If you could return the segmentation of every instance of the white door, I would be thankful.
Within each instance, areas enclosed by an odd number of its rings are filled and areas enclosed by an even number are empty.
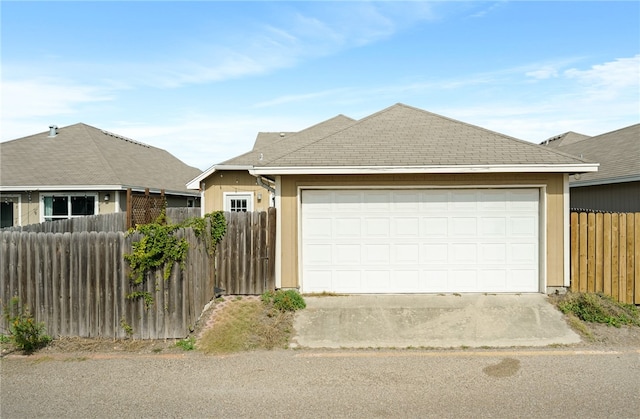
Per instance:
[[[339,190],[303,190],[301,234],[302,266],[301,288],[303,292],[374,293],[527,292],[539,292],[539,190],[534,188],[523,189]]]

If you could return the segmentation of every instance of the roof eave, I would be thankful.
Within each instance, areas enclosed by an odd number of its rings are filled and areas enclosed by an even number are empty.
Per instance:
[[[578,187],[591,186],[604,185],[624,183],[635,182],[640,181],[640,174],[638,175],[617,177],[613,178],[598,179],[586,180],[574,180],[575,178],[570,180],[570,187]]]
[[[325,174],[329,175],[340,174],[374,174],[387,173],[392,174],[415,173],[528,173],[578,173],[597,172],[599,164],[595,163],[586,163],[582,164],[539,164],[517,165],[448,165],[426,166],[317,166],[295,167],[261,167],[248,169],[251,175],[292,175]]]
[[[116,185],[39,185],[10,185],[8,186],[0,186],[0,192],[27,192],[25,191],[36,192],[65,191],[116,191],[118,190],[125,191],[129,188],[137,192],[145,191],[146,187],[140,186]],[[200,195],[196,192],[164,189],[165,195],[181,195],[198,197]],[[148,188],[151,193],[161,193],[162,188]]]

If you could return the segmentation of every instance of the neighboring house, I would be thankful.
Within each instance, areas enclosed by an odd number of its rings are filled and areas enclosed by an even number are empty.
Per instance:
[[[184,207],[201,205],[199,193],[186,189],[186,182],[201,171],[187,165],[166,151],[85,124],[80,123],[58,129],[53,125],[49,131],[15,140],[0,143],[0,210],[2,227],[26,225],[51,220],[126,211],[126,190],[130,187],[133,191],[142,192],[148,188],[154,195],[164,190],[168,206]]]
[[[245,176],[252,192],[272,190],[277,211],[276,284],[277,288],[299,288],[303,292],[372,293],[501,292],[544,292],[569,286],[569,174],[595,172],[598,165],[551,149],[401,104],[397,104],[357,121],[341,115],[298,133],[263,141],[253,151],[207,170],[188,185],[203,192],[205,212],[221,208],[223,191],[239,186],[241,176]]]
[[[579,174],[570,177],[570,200],[572,209],[611,212],[640,212],[640,124],[637,124],[593,137],[572,133],[567,133],[547,140],[541,143],[554,149],[600,163],[598,172]]]

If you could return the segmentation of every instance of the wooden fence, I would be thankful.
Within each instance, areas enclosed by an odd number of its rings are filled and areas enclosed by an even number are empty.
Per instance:
[[[215,258],[210,255],[204,239],[196,237],[192,229],[181,229],[177,233],[188,241],[189,247],[184,271],[176,263],[169,280],[164,280],[160,271],[148,281],[146,290],[153,294],[154,304],[146,310],[143,301],[128,300],[125,296],[132,291],[129,280],[129,267],[123,255],[131,252],[133,242],[140,238],[134,235],[128,236],[123,232],[69,232],[61,233],[0,230],[0,302],[4,306],[14,296],[18,296],[21,302],[29,306],[36,319],[45,323],[51,336],[68,336],[126,338],[125,325],[132,326],[134,338],[151,339],[184,338],[194,326],[206,304],[213,299],[216,287],[225,289],[224,294],[260,294],[266,290],[275,288],[274,270],[275,242],[275,208],[267,213],[227,213],[227,234],[218,247]],[[6,333],[7,322],[3,317],[0,321],[0,333]]]
[[[250,212],[246,213],[238,212],[226,212],[225,216],[227,220],[227,234],[218,246],[216,254],[216,279],[217,286],[225,290],[225,294],[261,294],[266,291],[275,289],[275,248],[276,226],[276,208],[269,208],[268,212]]]
[[[626,303],[640,304],[640,213],[581,213],[571,212],[571,290],[577,292],[599,292],[611,296],[618,301]]]
[[[63,233],[68,232],[70,233],[87,231],[108,232],[127,231],[127,215],[125,211],[119,213],[114,213],[80,217],[62,220],[51,221],[23,226],[9,227],[2,230],[3,231],[42,232]],[[167,207],[166,212],[167,218],[174,223],[179,223],[191,217],[198,217],[202,214],[200,208],[172,207]]]

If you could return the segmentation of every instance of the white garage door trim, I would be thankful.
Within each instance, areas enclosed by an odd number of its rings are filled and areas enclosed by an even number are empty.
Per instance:
[[[413,186],[395,188],[383,187],[345,187],[299,186],[298,246],[300,258],[299,271],[300,285],[303,292],[319,292],[317,276],[331,270],[330,276],[348,278],[351,283],[338,281],[342,286],[330,285],[326,291],[350,293],[422,293],[445,292],[540,292],[544,289],[546,264],[543,250],[546,246],[546,216],[545,185],[490,186],[417,188]],[[353,240],[339,241],[344,237],[327,239],[325,244],[306,234],[315,226],[303,225],[313,211],[303,199],[308,190],[307,199],[315,190],[335,196],[344,190],[343,199],[360,194],[360,200],[365,201],[367,196],[386,194],[391,202],[403,197],[421,196],[420,221],[416,221],[416,212],[412,213],[409,205],[400,210],[384,210],[381,214],[390,216],[385,225],[394,224],[394,233],[391,238],[361,242],[361,249],[355,248]],[[485,229],[494,221],[498,229],[513,217],[511,208],[492,204],[491,200],[501,196],[517,196],[513,193],[535,199],[534,205],[520,214],[526,216],[521,221],[534,231],[534,237],[524,238],[515,236],[508,239],[503,235],[504,240],[483,236],[480,248],[473,237],[457,237],[454,241],[441,237],[411,237],[412,229],[425,231],[425,223],[431,223],[430,231],[438,227],[438,218],[446,218],[448,228],[460,228],[465,222],[475,224],[476,230]],[[465,211],[454,200],[474,196],[472,205],[483,205],[483,210],[475,221],[470,217],[464,217]],[[517,266],[512,262],[519,247],[530,258],[524,265]],[[434,197],[447,200],[444,205],[455,207],[444,210],[440,205],[440,215],[435,214],[433,202]],[[384,250],[377,256],[384,260],[377,268],[371,249],[376,247]],[[361,225],[366,219],[355,203],[354,212],[349,214],[347,205],[344,216],[359,214]],[[332,264],[339,258],[340,266],[320,268],[328,259]],[[466,259],[465,248],[475,251],[476,256]],[[395,233],[408,235],[408,240],[398,239]],[[511,259],[512,266],[504,265],[500,260]],[[493,257],[499,266],[488,262],[487,256]],[[500,199],[498,204],[508,205],[509,199]],[[458,265],[454,268],[451,262],[454,253]],[[501,220],[490,215],[499,214],[508,218]],[[321,234],[328,229],[322,226],[315,234]],[[421,214],[427,204],[430,212]],[[401,232],[402,224],[410,230]],[[316,219],[314,224],[329,221]],[[497,252],[489,256],[492,247]],[[479,212],[469,207],[467,211]],[[533,245],[538,248],[532,254]],[[479,259],[478,252],[485,256]],[[321,210],[326,214],[328,207]],[[477,232],[475,239],[481,238]],[[310,278],[315,274],[316,280]]]

